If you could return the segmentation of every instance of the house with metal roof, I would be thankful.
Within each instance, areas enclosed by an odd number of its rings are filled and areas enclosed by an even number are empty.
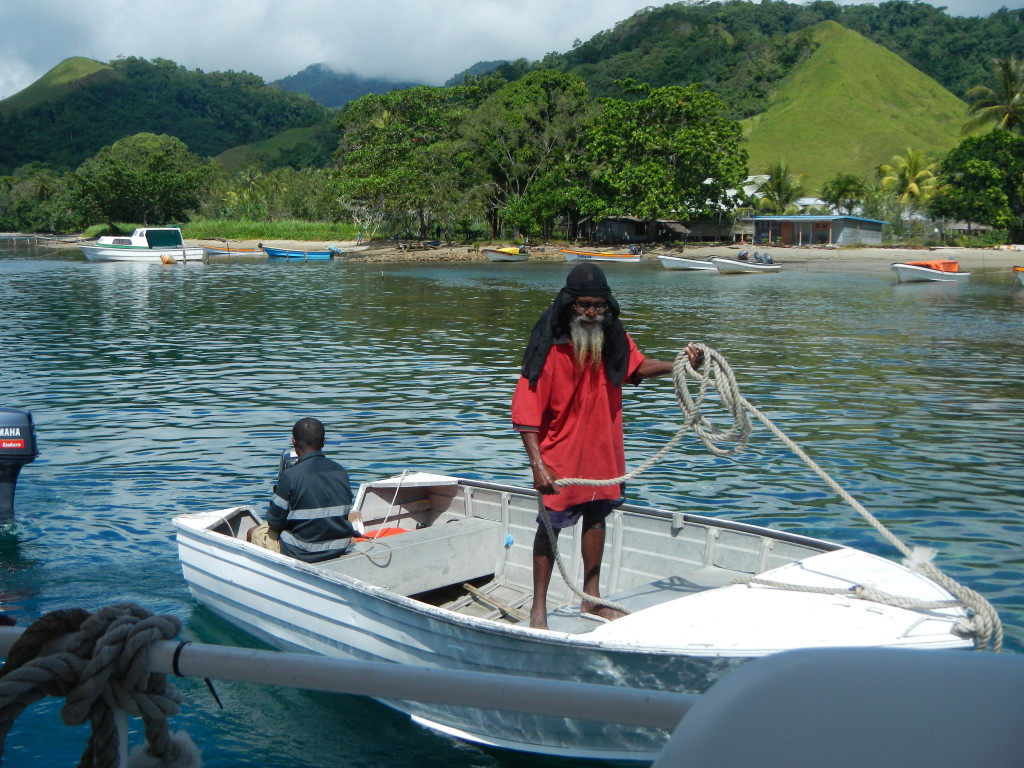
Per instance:
[[[882,228],[888,222],[847,215],[765,215],[751,217],[747,220],[753,224],[755,243],[772,243],[788,245],[848,245],[855,244],[878,245],[882,243]]]

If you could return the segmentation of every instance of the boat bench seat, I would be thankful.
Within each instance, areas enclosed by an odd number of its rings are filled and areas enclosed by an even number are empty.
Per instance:
[[[503,526],[499,522],[475,518],[463,518],[404,533],[357,543],[350,552],[338,558],[316,564],[322,570],[346,575],[405,596],[413,595],[472,580],[493,574],[502,551]]]

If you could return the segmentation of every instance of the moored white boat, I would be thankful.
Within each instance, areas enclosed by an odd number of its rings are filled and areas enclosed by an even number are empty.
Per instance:
[[[530,254],[525,247],[517,246],[511,246],[507,247],[482,247],[481,251],[489,262],[520,262],[528,260]]]
[[[959,264],[955,260],[941,259],[938,260],[927,260],[899,263],[894,263],[890,266],[896,273],[899,282],[925,282],[929,281],[946,282],[968,281],[971,273],[959,271]]]
[[[655,254],[664,269],[712,272],[717,272],[715,265],[708,259],[701,260],[663,254]]]
[[[560,250],[566,262],[596,261],[607,262],[635,263],[641,260],[641,252],[614,253],[566,249]]]
[[[197,602],[276,648],[363,661],[384,661],[419,667],[495,672],[527,670],[533,677],[702,694],[719,676],[747,660],[789,649],[840,646],[965,649],[974,644],[953,628],[967,615],[962,606],[914,609],[855,598],[857,585],[906,598],[929,601],[951,599],[946,590],[901,564],[831,542],[748,524],[626,504],[609,519],[601,592],[631,612],[611,624],[582,616],[569,590],[556,577],[549,595],[549,630],[531,630],[525,616],[532,598],[531,563],[537,497],[531,489],[419,472],[363,485],[351,513],[369,535],[381,528],[402,527],[406,532],[356,544],[351,554],[312,565],[245,543],[245,531],[259,520],[250,506],[180,515],[174,519],[183,574]],[[424,725],[476,743],[537,753],[593,759],[652,761],[669,735],[666,730],[408,701],[386,700]],[[581,582],[577,530],[563,530],[557,543],[573,580]],[[751,578],[792,585],[792,589],[733,582]],[[833,587],[833,594],[799,590]]]
[[[94,243],[80,243],[79,247],[88,261],[112,261],[160,263],[179,262],[201,262],[204,258],[204,248],[185,246],[179,227],[143,227],[137,229],[129,236],[102,236]]]
[[[723,257],[712,257],[711,261],[720,274],[730,274],[767,273],[775,273],[780,271],[780,265],[773,263],[757,262],[734,259]]]

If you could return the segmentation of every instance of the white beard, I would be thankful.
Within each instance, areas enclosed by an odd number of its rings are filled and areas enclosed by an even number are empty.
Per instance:
[[[575,316],[572,321],[570,327],[570,339],[572,344],[574,356],[578,364],[582,367],[589,365],[598,368],[602,363],[602,358],[605,334],[603,318],[599,318],[596,322],[585,324],[583,316]]]

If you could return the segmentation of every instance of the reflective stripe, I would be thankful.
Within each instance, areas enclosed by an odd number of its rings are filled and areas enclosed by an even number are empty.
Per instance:
[[[289,502],[281,497],[275,492],[272,496],[271,503],[275,505],[281,509],[287,511]]]
[[[351,540],[349,537],[344,538],[318,542],[307,542],[297,538],[290,531],[282,531],[280,537],[287,545],[299,551],[308,553],[321,552],[336,549],[346,549]]]
[[[309,509],[293,509],[288,512],[288,520],[309,520],[338,517],[347,519],[349,513],[351,509],[351,504]]]

